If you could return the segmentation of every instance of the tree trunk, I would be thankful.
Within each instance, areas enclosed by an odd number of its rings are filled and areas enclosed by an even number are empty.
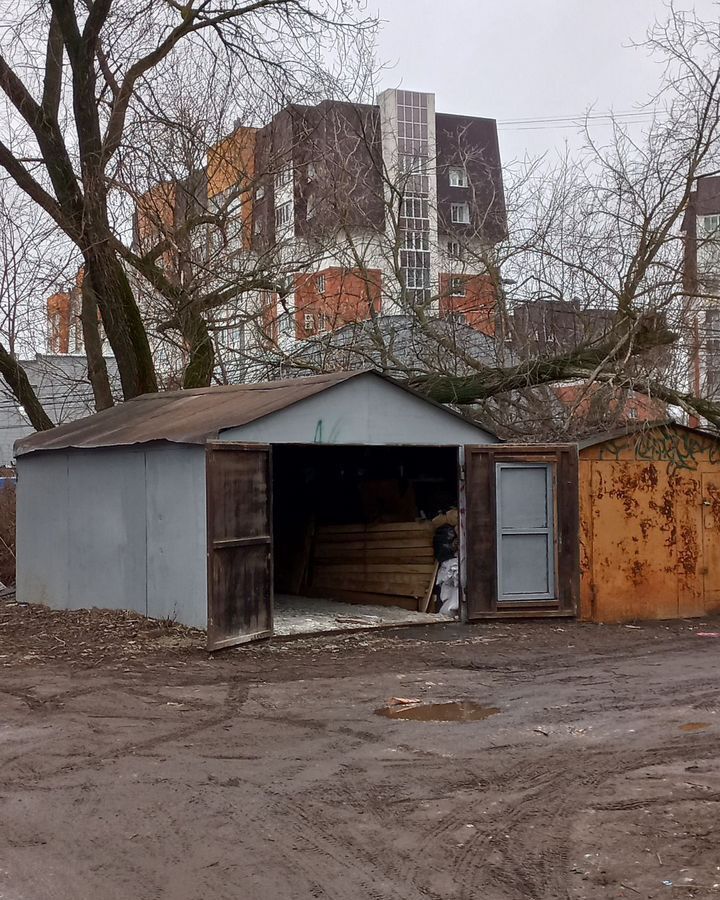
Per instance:
[[[179,316],[181,332],[189,348],[190,358],[183,375],[183,389],[210,386],[214,365],[214,346],[205,321],[200,313],[194,309],[189,308]]]
[[[90,277],[93,290],[105,330],[117,362],[124,398],[129,399],[140,394],[158,391],[153,361],[146,332],[126,274],[120,261],[103,240],[94,242],[83,251],[86,269],[86,277]]]
[[[96,411],[110,408],[114,403],[106,364],[102,349],[102,343],[98,326],[98,308],[90,274],[83,276],[81,291],[82,303],[81,318],[83,337],[88,369],[88,376],[92,387]]]
[[[14,357],[10,355],[4,346],[0,343],[0,373],[10,388],[17,401],[23,408],[33,426],[37,431],[48,430],[55,427],[42,406],[35,391],[29,381],[26,373]]]

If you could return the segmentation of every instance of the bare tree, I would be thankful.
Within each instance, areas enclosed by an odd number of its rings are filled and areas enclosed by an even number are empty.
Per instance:
[[[443,402],[476,406],[507,425],[538,428],[527,404],[528,391],[537,399],[551,391],[555,402],[570,384],[577,388],[565,410],[586,411],[591,399],[612,398],[616,414],[623,408],[618,398],[634,395],[648,398],[650,410],[659,409],[655,401],[720,426],[720,404],[694,391],[688,372],[698,309],[717,303],[717,288],[706,283],[688,293],[684,273],[682,221],[698,177],[719,170],[720,36],[718,24],[670,7],[668,21],[653,26],[643,47],[664,64],[661,84],[645,108],[649,123],[641,129],[614,121],[609,137],[599,143],[588,124],[582,152],[555,165],[542,161],[506,170],[507,233],[489,241],[483,210],[492,213],[492,198],[478,198],[479,217],[455,241],[461,260],[442,261],[444,271],[458,274],[447,283],[409,281],[408,255],[442,257],[445,247],[432,245],[437,235],[453,238],[452,229],[431,230],[427,238],[408,234],[403,207],[409,196],[417,203],[417,181],[433,170],[433,160],[421,160],[415,170],[380,163],[385,229],[372,232],[344,227],[343,209],[352,172],[343,171],[334,196],[335,259],[371,284],[376,269],[383,269],[381,304],[367,299],[363,324],[315,335],[283,354],[282,365],[304,371],[369,362],[405,380]],[[572,338],[529,333],[523,310],[555,304],[574,312]],[[458,142],[457,158],[466,168],[481,164],[473,148]],[[474,307],[462,290],[476,275],[484,279],[488,291],[474,290]],[[373,138],[356,126],[355,139],[372,144]],[[467,324],[489,340],[471,340]],[[394,322],[378,312],[395,314]],[[328,332],[342,321],[328,323]]]
[[[123,172],[139,165],[143,150],[136,139],[147,132],[148,123],[162,123],[167,85],[182,60],[193,74],[193,88],[202,87],[207,97],[220,79],[227,95],[261,98],[263,107],[328,87],[335,74],[322,62],[325,52],[341,69],[335,48],[350,45],[374,24],[355,15],[350,0],[248,0],[242,3],[193,0],[181,6],[169,0],[147,3],[140,0],[94,0],[79,5],[70,0],[53,0],[15,9],[14,20],[5,19],[0,37],[0,86],[5,98],[9,137],[0,142],[0,165],[30,201],[39,206],[78,249],[84,266],[86,344],[96,323],[92,308],[95,303],[119,368],[125,398],[158,387],[149,338],[127,273],[131,267],[161,295],[177,303],[178,289],[152,257],[133,252],[122,200],[113,190],[123,182]],[[22,389],[22,375],[8,379],[12,388]],[[94,379],[107,378],[101,365],[92,369]],[[202,330],[202,319],[191,315],[191,326]],[[95,393],[107,396],[106,384]],[[206,364],[197,378],[206,379]],[[179,123],[167,122],[170,131]]]

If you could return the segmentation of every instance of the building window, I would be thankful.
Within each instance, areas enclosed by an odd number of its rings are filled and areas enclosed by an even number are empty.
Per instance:
[[[415,289],[427,287],[428,279],[423,280],[421,284],[416,283],[421,280],[417,272],[425,271],[429,274],[430,264],[429,231],[413,231],[409,230],[402,233],[402,242],[399,255],[400,267],[407,272],[413,271],[413,276],[406,275],[406,286]]]
[[[305,313],[303,318],[304,324],[304,329],[307,334],[317,334],[329,331],[327,315],[320,313]]]
[[[469,224],[470,220],[469,203],[451,203],[451,222],[454,224]]]
[[[464,167],[454,166],[449,168],[449,187],[464,188],[468,186],[468,182],[467,173]]]
[[[707,215],[702,218],[703,234],[708,237],[717,235],[720,230],[720,215]]]
[[[323,273],[316,276],[316,289],[318,293],[324,295],[326,290],[326,277]]]
[[[425,231],[403,231],[403,242],[402,247],[406,250],[429,252],[429,232]]]
[[[420,153],[413,154],[405,154],[400,156],[398,162],[399,169],[402,174],[409,175],[428,175],[428,156]]]
[[[400,217],[407,219],[429,219],[429,200],[424,197],[412,195],[403,196],[400,209]]]
[[[466,294],[466,288],[464,279],[459,277],[453,277],[450,282],[451,292],[451,296],[456,297],[464,297]]]
[[[292,203],[288,201],[277,208],[275,212],[275,222],[276,228],[282,228],[287,226],[291,222],[292,216]]]
[[[457,260],[461,260],[463,258],[462,247],[459,241],[452,240],[448,242],[447,249],[448,254],[449,258]]]
[[[429,269],[416,267],[404,269],[406,284],[406,288],[410,290],[426,290],[429,286]]]
[[[310,181],[314,180],[317,176],[316,166],[313,162],[309,162],[307,166],[307,180]]]
[[[291,166],[286,166],[275,174],[275,190],[277,191],[287,185],[291,184],[293,180],[293,171]]]

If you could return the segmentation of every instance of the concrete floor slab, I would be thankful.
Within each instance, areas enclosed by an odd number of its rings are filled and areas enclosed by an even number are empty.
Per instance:
[[[334,600],[283,595],[276,595],[274,599],[274,632],[276,636],[292,636],[296,635],[393,627],[408,625],[446,624],[453,619],[438,614],[417,612],[390,606],[349,604]]]

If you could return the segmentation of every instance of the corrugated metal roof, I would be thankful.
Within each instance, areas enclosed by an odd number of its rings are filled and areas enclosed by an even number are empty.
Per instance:
[[[18,457],[35,451],[123,446],[160,441],[194,444],[201,444],[216,437],[224,430],[245,425],[290,406],[358,376],[373,376],[415,395],[422,396],[372,370],[360,370],[252,384],[219,386],[142,395],[91,416],[22,439],[16,443],[15,452]],[[450,414],[468,420],[446,407],[440,407]],[[423,397],[430,405],[441,406]]]
[[[720,440],[719,436],[707,430],[695,428],[670,420],[662,420],[651,422],[641,422],[630,424],[614,430],[602,432],[585,437],[577,442],[579,451],[608,441],[639,434],[645,431],[656,429],[677,429],[701,435],[714,440]]]

